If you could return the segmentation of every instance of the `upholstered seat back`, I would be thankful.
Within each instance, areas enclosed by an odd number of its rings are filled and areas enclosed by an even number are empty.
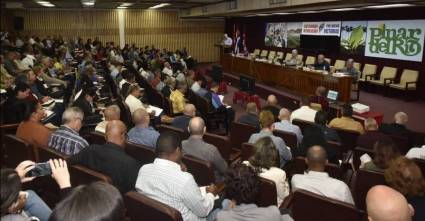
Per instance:
[[[365,64],[363,70],[361,77],[361,79],[365,79],[367,75],[375,75],[377,70],[377,66],[372,64]]]
[[[336,60],[334,66],[334,67],[336,70],[340,70],[344,68],[345,66],[345,61],[341,60]]]
[[[379,81],[384,82],[384,79],[390,78],[394,78],[396,77],[397,69],[397,68],[390,67],[384,66],[381,72],[380,76]]]
[[[315,57],[311,56],[307,56],[305,63],[305,65],[313,65],[315,63],[316,59]]]
[[[417,82],[419,73],[416,70],[404,69],[400,79],[400,85],[404,87],[406,86],[406,82]],[[412,84],[408,86],[411,87],[416,87],[416,85]]]

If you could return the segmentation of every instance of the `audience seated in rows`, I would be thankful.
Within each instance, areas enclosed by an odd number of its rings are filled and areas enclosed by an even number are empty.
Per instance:
[[[199,75],[193,83],[191,87],[191,89],[194,93],[198,95],[198,96],[205,97],[205,96],[208,92],[209,91],[205,89],[206,87],[206,81],[204,77]]]
[[[231,106],[229,106],[223,102],[218,93],[219,88],[219,84],[212,82],[210,87],[210,91],[205,96],[210,103],[214,109],[215,111],[225,113],[226,117],[226,128],[230,128],[231,125],[234,120],[235,115],[235,111],[233,110]]]
[[[292,133],[296,135],[298,144],[300,144],[302,140],[303,136],[299,127],[299,126],[293,124],[289,121],[290,119],[291,113],[288,109],[284,108],[282,108],[279,113],[279,118],[280,122],[278,122],[274,123],[274,129]],[[295,147],[290,147],[293,148],[297,148]]]
[[[373,149],[374,145],[377,141],[383,141],[381,140],[390,141],[392,140],[388,135],[381,133],[383,132],[378,131],[378,125],[375,119],[373,118],[367,118],[364,122],[365,133],[360,135],[359,136],[357,140],[357,146],[368,149]]]
[[[325,167],[328,162],[326,152],[324,148],[320,146],[314,146],[309,148],[307,152],[306,163],[308,166],[308,170],[303,175],[297,174],[292,177],[291,184],[293,192],[299,189],[303,189],[321,195],[348,203],[354,205],[354,203],[349,187],[342,181],[329,177],[328,173],[324,172]]]
[[[253,102],[249,102],[246,106],[246,112],[242,115],[239,117],[238,122],[241,123],[250,125],[256,127],[259,131],[260,129],[260,125],[258,115],[258,110],[256,104]]]
[[[177,117],[172,121],[171,126],[175,127],[183,130],[186,131],[189,125],[189,121],[194,117],[196,116],[196,107],[192,104],[187,104],[184,106],[183,115]]]
[[[279,120],[278,116],[279,116],[280,107],[278,105],[278,101],[275,95],[270,95],[267,97],[266,104],[262,109],[263,111],[266,110],[270,111],[273,115],[275,119],[275,121],[277,121]]]
[[[225,180],[225,190],[224,194],[228,201],[227,206],[217,213],[216,221],[236,221],[240,220],[249,221],[293,221],[293,219],[287,214],[282,215],[279,209],[275,206],[263,207],[259,207],[255,204],[258,194],[261,194],[260,190],[261,186],[260,180],[258,175],[252,167],[241,164],[237,164],[227,172]]]
[[[316,126],[321,130],[324,135],[325,140],[328,141],[340,142],[341,140],[337,132],[333,128],[329,128],[327,125],[327,120],[328,120],[327,116],[328,116],[326,112],[324,111],[318,111],[315,116],[314,121]],[[328,155],[329,157],[329,152]]]
[[[82,165],[111,177],[113,184],[119,189],[122,194],[134,189],[134,185],[136,181],[138,171],[141,165],[134,159],[130,156],[126,154],[124,150],[126,141],[126,127],[123,122],[116,120],[107,123],[105,136],[107,142],[103,145],[94,144],[74,155],[67,160],[70,165]]]
[[[217,190],[214,184],[206,188],[207,193],[202,195],[196,182],[192,175],[188,173],[182,163],[182,156],[181,141],[178,134],[167,131],[160,134],[155,151],[157,157],[153,163],[142,166],[139,172],[135,187],[138,192],[172,207],[180,212],[184,221],[195,220],[203,220],[209,215],[213,208],[214,204],[214,196]]]
[[[23,121],[19,125],[16,132],[16,136],[26,141],[35,146],[42,147],[47,147],[49,138],[52,132],[52,131],[41,123],[41,121],[46,115],[44,111],[39,103],[29,102],[25,102],[21,111],[24,113]]]
[[[357,121],[352,118],[353,110],[352,106],[349,104],[344,104],[342,110],[342,117],[332,119],[330,123],[329,122],[329,127],[354,131],[358,132],[359,133],[363,135],[364,131],[363,127],[360,122]]]
[[[175,114],[179,114],[183,112],[186,104],[186,98],[184,97],[184,93],[185,95],[187,89],[187,85],[185,83],[179,82],[178,81],[176,89],[170,94],[170,100],[172,104],[173,113]]]
[[[390,186],[405,196],[409,204],[413,206],[415,213],[413,219],[415,221],[425,220],[425,180],[420,168],[415,162],[405,157],[399,157],[391,162],[387,168],[384,173],[385,179],[389,186]]]
[[[104,120],[96,125],[95,130],[96,131],[101,133],[105,133],[106,129],[107,123],[113,120],[120,120],[121,111],[118,105],[113,104],[106,107],[106,108],[103,112]]]
[[[150,126],[150,116],[148,112],[144,109],[140,108],[134,111],[132,115],[134,125],[135,125],[128,133],[128,140],[134,143],[142,145],[153,148],[155,148],[159,136],[159,132],[154,129],[154,128]]]
[[[273,135],[274,126],[273,125],[274,121],[274,117],[272,113],[269,111],[261,111],[259,117],[261,128],[260,132],[259,133],[255,133],[251,135],[248,142],[253,144],[263,137],[270,137],[273,141],[273,142],[279,153],[279,157],[280,167],[282,168],[286,163],[292,159],[292,155],[291,152],[286,145],[283,139],[279,137]]]
[[[30,101],[29,97],[33,95],[31,95],[30,87],[25,83],[18,83],[13,90],[11,96],[9,96],[3,105],[3,119],[4,123],[10,124],[19,123],[24,120],[24,108],[27,102],[36,102],[36,100],[32,101]]]
[[[389,187],[382,185],[376,185],[368,191],[366,199],[368,219],[370,221],[411,221],[414,213],[413,209],[404,196],[395,190]]]
[[[67,109],[63,114],[62,119],[63,125],[61,126],[51,134],[48,143],[48,147],[54,149],[67,155],[72,155],[76,154],[85,148],[89,146],[88,142],[78,134],[82,126],[82,122],[84,117],[84,113],[77,107],[71,107]]]
[[[84,124],[91,124],[96,123],[96,124],[101,121],[101,117],[98,113],[96,109],[97,108],[96,104],[94,100],[96,96],[96,90],[95,90],[91,88],[89,89],[83,89],[80,95],[75,101],[72,106],[80,108],[84,113]]]
[[[214,169],[216,183],[220,183],[223,182],[223,178],[228,166],[226,162],[223,158],[218,150],[214,145],[207,143],[203,140],[203,135],[205,134],[206,130],[205,124],[203,119],[199,117],[195,117],[190,120],[188,130],[190,134],[190,137],[182,142],[182,147],[183,155],[190,155],[205,161],[210,162]]]
[[[327,99],[327,90],[324,86],[320,86],[316,88],[315,95],[310,98],[310,102],[313,103],[320,104],[321,108],[321,110],[328,112],[329,110],[329,103]]]
[[[361,166],[360,167],[367,170],[370,170],[382,172],[386,169],[387,169],[390,163],[395,159],[400,156],[400,153],[396,145],[391,141],[388,141],[383,140],[376,142],[374,146],[374,156],[372,160],[369,155],[365,154],[360,157],[361,162]]]
[[[128,90],[128,95],[125,100],[125,102],[129,108],[131,113],[140,108],[145,109],[145,107],[140,98],[142,95],[141,89],[140,89],[139,85],[135,84],[133,85],[131,85]]]
[[[165,86],[163,87],[161,91],[162,95],[164,95],[164,97],[169,98],[171,94],[175,88],[176,84],[176,80],[174,78],[168,77],[164,80]]]
[[[269,137],[263,137],[257,141],[254,145],[254,155],[247,161],[242,162],[259,170],[259,174],[258,175],[264,178],[271,180],[275,183],[276,187],[277,195],[277,205],[281,205],[284,199],[288,196],[290,191],[288,183],[286,179],[286,175],[285,171],[279,168],[279,155],[277,150],[271,138]]]
[[[309,106],[310,104],[310,102],[308,98],[306,97],[302,97],[300,103],[300,108],[297,109],[292,112],[290,120],[291,122],[295,119],[307,121],[312,122],[314,122],[314,119],[317,111],[313,109]]]

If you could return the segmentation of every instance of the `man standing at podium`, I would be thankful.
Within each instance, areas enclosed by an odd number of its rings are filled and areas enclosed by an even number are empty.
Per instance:
[[[234,42],[232,40],[225,32],[224,37],[222,43],[224,50],[225,53],[227,53],[231,52],[232,43]]]

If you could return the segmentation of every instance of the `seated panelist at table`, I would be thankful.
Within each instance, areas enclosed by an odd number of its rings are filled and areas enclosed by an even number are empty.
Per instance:
[[[313,66],[315,70],[322,70],[330,72],[330,66],[329,62],[326,61],[324,56],[323,54],[319,54],[317,58],[317,60]]]
[[[340,70],[342,72],[349,75],[358,81],[357,80],[360,73],[360,71],[356,69],[353,65],[354,64],[354,60],[351,58],[347,60],[344,68]]]
[[[291,52],[291,56],[288,60],[284,61],[286,62],[286,66],[301,66],[302,64],[302,60],[298,58],[298,51],[295,49],[294,48]]]

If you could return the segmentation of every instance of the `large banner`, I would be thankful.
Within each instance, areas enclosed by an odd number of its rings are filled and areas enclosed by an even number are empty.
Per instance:
[[[265,46],[280,47],[286,47],[287,36],[287,32],[286,23],[267,23],[266,27],[265,42]]]
[[[302,30],[302,23],[300,22],[289,22],[291,23],[287,23],[287,48],[296,48],[300,47],[300,37]]]
[[[367,27],[367,21],[343,21],[342,23],[340,41],[340,52],[346,54],[354,54],[363,55],[365,50],[366,35]]]
[[[314,35],[333,36],[340,36],[341,22],[342,21],[327,21],[325,22],[303,22],[302,27],[302,35]]]
[[[365,56],[404,60],[415,61],[422,61],[424,44],[425,20],[384,20],[382,21],[368,21],[367,35]]]

